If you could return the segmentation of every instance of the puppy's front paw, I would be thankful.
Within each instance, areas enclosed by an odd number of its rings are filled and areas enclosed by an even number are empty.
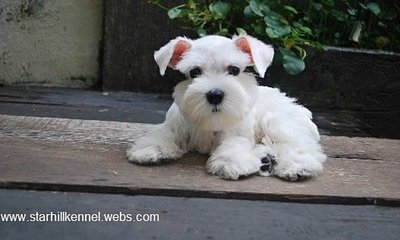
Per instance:
[[[127,157],[130,162],[145,165],[147,165],[165,163],[172,161],[182,155],[182,154],[179,150],[178,152],[173,149],[164,149],[159,146],[147,146],[143,148],[138,148],[134,146],[135,147],[133,147],[127,151]]]
[[[265,156],[261,158],[261,165],[259,171],[259,175],[262,176],[269,176],[273,173],[274,169],[274,168],[276,164],[275,156],[270,154],[266,154]]]
[[[207,164],[207,168],[209,172],[222,178],[226,179],[235,180],[239,179],[239,177],[243,176],[247,176],[256,173],[259,169],[261,165],[259,159],[253,156],[249,157],[243,156],[242,160],[236,158],[240,156],[236,156],[232,158],[216,158],[218,159],[212,157],[208,160]]]

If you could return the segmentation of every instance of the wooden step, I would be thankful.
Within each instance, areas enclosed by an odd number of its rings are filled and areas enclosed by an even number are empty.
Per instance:
[[[0,115],[0,187],[4,188],[111,193],[197,197],[227,198],[345,204],[368,204],[400,206],[400,140],[368,138],[322,136],[322,143],[328,156],[324,172],[318,177],[302,182],[288,182],[272,177],[253,176],[236,181],[227,181],[207,173],[205,166],[207,156],[194,153],[186,154],[183,158],[168,164],[157,166],[140,166],[128,163],[124,152],[135,139],[152,129],[155,125],[147,124],[101,121]]]

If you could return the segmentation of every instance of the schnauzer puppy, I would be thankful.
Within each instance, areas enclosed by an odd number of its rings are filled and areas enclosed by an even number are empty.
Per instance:
[[[312,115],[310,111],[296,103],[294,99],[288,97],[277,89],[258,86],[254,75],[244,70],[248,66],[254,66],[256,72],[263,77],[273,58],[274,52],[272,47],[248,35],[239,35],[231,39],[219,36],[207,36],[194,40],[181,37],[172,40],[153,55],[163,76],[168,66],[187,75],[187,79],[176,85],[173,95],[174,102],[166,114],[166,120],[153,131],[136,141],[127,152],[128,161],[139,164],[156,164],[171,161],[180,157],[189,150],[209,154],[206,166],[208,171],[223,178],[236,180],[240,177],[258,173],[263,176],[273,175],[289,181],[301,180],[315,175],[321,171],[326,158],[319,143],[320,138],[316,125],[311,121]]]

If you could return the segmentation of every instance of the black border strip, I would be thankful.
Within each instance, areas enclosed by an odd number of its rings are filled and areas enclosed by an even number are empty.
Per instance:
[[[202,198],[225,199],[250,200],[256,200],[282,202],[304,203],[317,204],[350,205],[369,205],[395,207],[400,207],[400,199],[388,198],[380,198],[344,196],[309,195],[261,193],[249,193],[216,191],[181,189],[149,188],[142,188],[119,186],[80,185],[76,185],[53,183],[10,182],[0,182],[0,188],[4,189],[23,190],[51,191],[70,192],[96,193],[101,194],[113,194],[136,195],[164,196],[175,197]]]

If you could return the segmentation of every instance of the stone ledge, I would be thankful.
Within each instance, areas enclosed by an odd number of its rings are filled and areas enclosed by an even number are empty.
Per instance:
[[[322,143],[328,156],[325,171],[319,176],[308,181],[293,183],[283,181],[276,178],[255,176],[236,181],[226,181],[207,173],[205,169],[206,156],[193,153],[188,154],[175,162],[165,165],[150,167],[133,165],[126,161],[125,151],[130,143],[154,127],[154,125],[148,124],[50,118],[28,117],[0,115],[0,187],[7,188],[112,193],[202,197],[231,198],[323,203],[352,204],[400,205],[400,160],[398,150],[400,146],[400,140],[322,136]]]

